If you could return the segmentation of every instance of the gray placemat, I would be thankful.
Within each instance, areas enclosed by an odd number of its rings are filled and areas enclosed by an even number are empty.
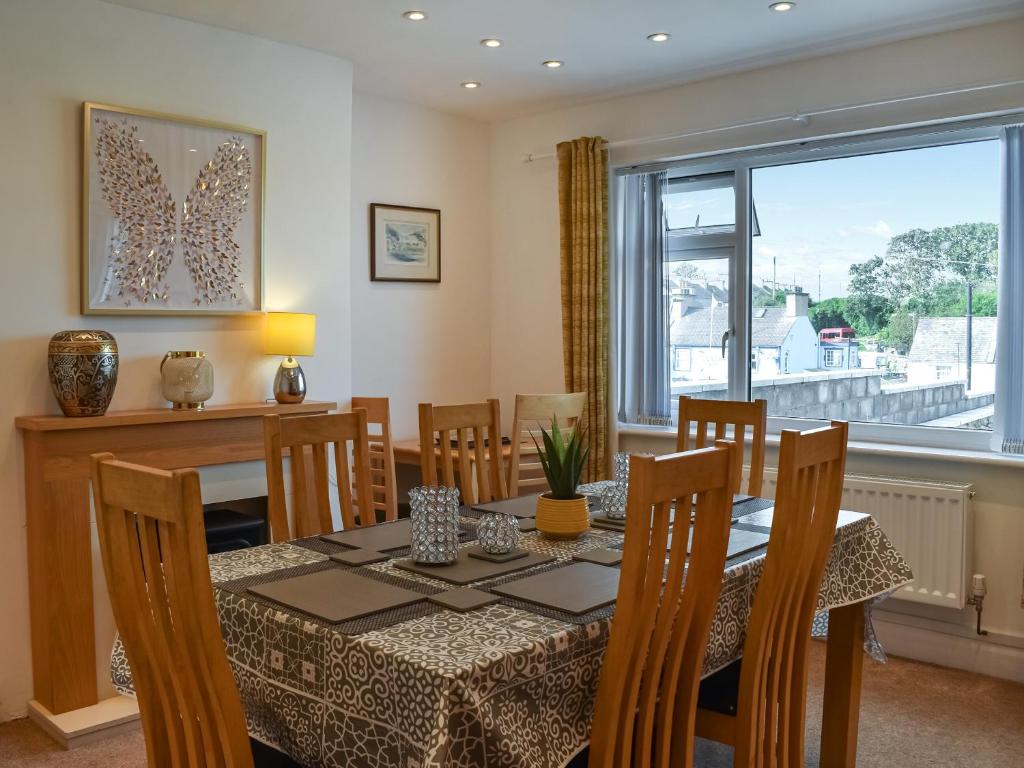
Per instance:
[[[356,572],[361,576],[428,595],[443,591],[431,585],[397,577],[366,567],[350,568],[331,561],[323,561],[241,578],[236,580],[218,583],[216,587],[276,610],[300,617],[304,620],[343,634],[356,635],[379,630],[401,623],[433,614],[444,609],[425,601],[384,611],[367,616],[336,624],[329,623],[319,618],[288,607],[248,591],[249,587],[334,568]]]
[[[293,540],[290,544],[323,554],[331,555],[346,551],[352,551],[352,548],[324,540],[317,536]],[[474,524],[468,521],[460,521],[460,532],[459,539],[461,543],[476,539],[476,529]],[[411,546],[390,550],[386,554],[393,558],[407,557],[410,553]],[[467,507],[462,511],[468,511]]]

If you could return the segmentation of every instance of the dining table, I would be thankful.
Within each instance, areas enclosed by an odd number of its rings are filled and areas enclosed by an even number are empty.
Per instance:
[[[560,768],[587,746],[602,659],[614,613],[614,603],[580,614],[541,606],[507,594],[488,606],[459,612],[425,600],[333,624],[260,596],[251,589],[290,577],[344,567],[363,577],[430,596],[453,588],[443,580],[399,567],[409,548],[389,552],[386,561],[348,566],[330,558],[346,549],[319,536],[210,555],[209,564],[220,622],[251,735],[306,766],[433,768]],[[871,607],[914,578],[907,563],[869,514],[841,511],[826,571],[819,590],[815,631],[827,641],[820,766],[824,768],[855,768],[861,673],[865,656],[883,657],[871,627]],[[702,675],[710,675],[740,657],[754,595],[764,566],[766,548],[762,545],[727,559]],[[534,530],[521,534],[521,548],[548,557],[536,566],[469,585],[486,593],[529,576],[565,568],[587,553],[622,550],[623,532],[612,527],[590,529],[574,541],[547,539]],[[769,534],[773,501],[746,497],[733,507],[733,530]],[[110,660],[113,683],[121,693],[132,694],[131,669],[118,640]],[[479,512],[462,508],[462,548],[473,546]],[[595,500],[606,485],[601,482],[580,487]]]

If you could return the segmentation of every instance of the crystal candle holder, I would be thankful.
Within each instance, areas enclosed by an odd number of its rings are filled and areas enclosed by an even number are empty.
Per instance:
[[[626,518],[626,503],[628,492],[628,486],[625,482],[620,482],[616,480],[606,485],[601,494],[601,509],[608,519],[619,520]]]
[[[479,545],[486,552],[490,554],[507,554],[513,551],[518,545],[520,534],[519,520],[513,515],[497,512],[486,512],[480,518],[477,531]]]
[[[410,556],[414,562],[428,564],[450,564],[458,558],[460,529],[459,522],[459,489],[441,486],[413,488],[409,493],[411,512],[411,543]]]

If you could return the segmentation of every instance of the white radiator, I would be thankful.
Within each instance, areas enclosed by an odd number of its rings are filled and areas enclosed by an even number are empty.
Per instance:
[[[892,598],[962,610],[970,593],[973,525],[972,507],[973,485],[855,475],[845,477],[842,508],[871,515],[911,566],[916,580],[894,594]],[[776,483],[775,469],[765,468],[763,496],[774,498]]]

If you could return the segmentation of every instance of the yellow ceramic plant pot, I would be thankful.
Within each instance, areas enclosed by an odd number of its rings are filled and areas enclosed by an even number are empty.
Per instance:
[[[550,498],[546,493],[538,496],[535,521],[537,530],[547,537],[559,539],[576,539],[590,527],[590,513],[587,497],[582,495],[566,500]]]

